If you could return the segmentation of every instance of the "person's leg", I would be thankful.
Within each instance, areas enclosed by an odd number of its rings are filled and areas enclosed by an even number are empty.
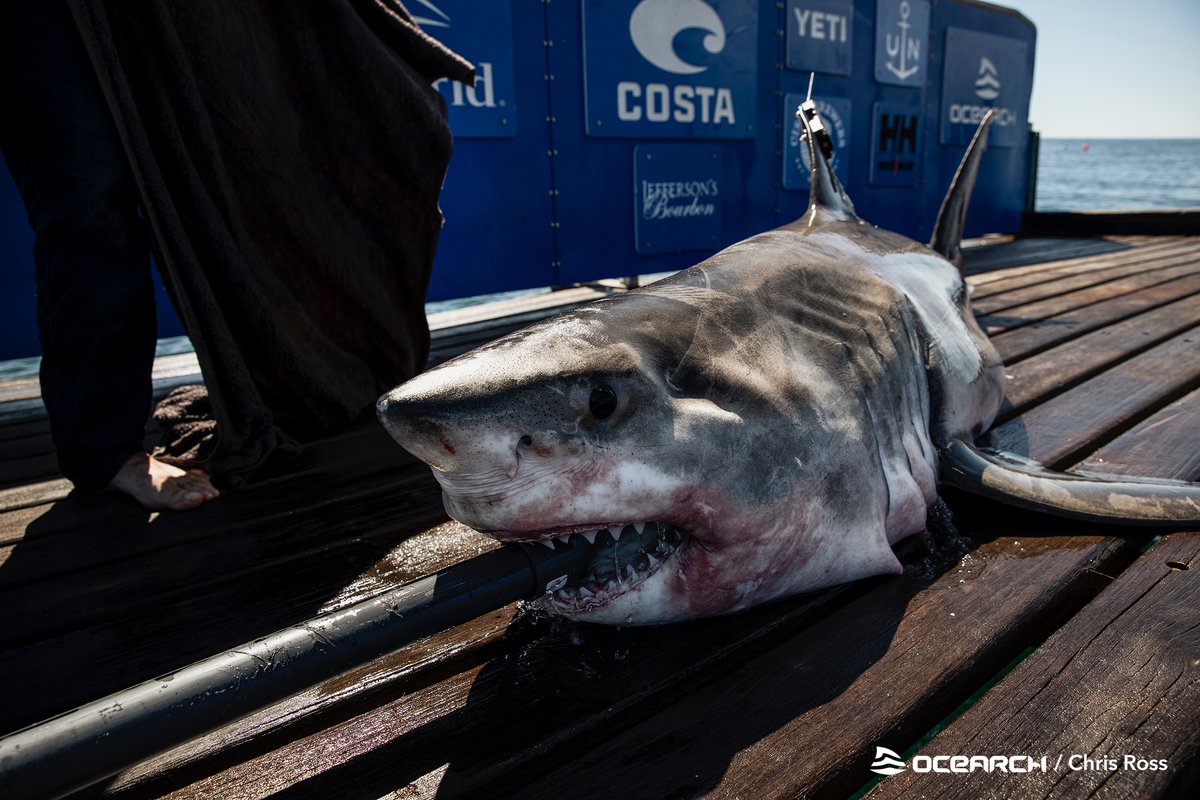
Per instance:
[[[120,140],[65,4],[54,0],[19,0],[6,7],[6,24],[0,27],[0,146],[21,194],[34,232],[38,323],[42,346],[42,392],[63,474],[84,491],[113,485],[152,507],[190,507],[211,498],[197,476],[188,477],[186,491],[167,490],[165,481],[187,474],[168,465],[169,475],[148,462],[143,450],[144,428],[151,409],[151,372],[157,335],[146,231],[137,211],[137,196]]]

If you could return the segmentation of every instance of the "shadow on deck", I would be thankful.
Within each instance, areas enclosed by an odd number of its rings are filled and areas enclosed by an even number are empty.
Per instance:
[[[1052,520],[949,493],[957,525],[904,543],[904,576],[868,580],[723,619],[638,630],[553,622],[511,606],[416,643],[129,770],[88,793],[121,796],[457,797],[690,796],[845,796],[868,784],[876,745],[902,753],[1059,755],[1136,753],[1170,762],[1166,770],[943,776],[904,773],[881,783],[871,797],[932,790],[956,796],[1106,791],[1145,797],[1180,791],[1196,782],[1200,684],[1194,681],[1200,533],[1178,532],[1152,544],[1148,533]],[[491,541],[445,518],[436,482],[369,418],[350,431],[313,443],[287,473],[268,476],[195,512],[151,514],[115,494],[73,498],[53,471],[44,420],[27,413],[0,432],[4,450],[0,512],[0,595],[9,614],[0,634],[0,674],[7,689],[0,729],[7,732],[492,548]],[[1006,360],[1010,405],[993,432],[1000,442],[1057,467],[1197,480],[1200,471],[1200,238],[1129,236],[983,243],[966,251],[976,313]],[[567,294],[518,300],[498,323],[471,313],[434,321],[441,359],[543,314],[556,303],[580,303],[608,292],[583,288]],[[1017,660],[1017,666],[960,717],[960,704],[989,686]],[[949,726],[930,741],[925,735],[941,721]]]

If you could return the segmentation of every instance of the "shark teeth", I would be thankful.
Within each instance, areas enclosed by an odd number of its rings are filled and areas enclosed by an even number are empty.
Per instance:
[[[593,549],[593,560],[587,578],[574,580],[546,595],[545,602],[552,609],[566,614],[582,613],[606,604],[615,598],[633,590],[653,574],[687,542],[688,534],[683,529],[666,522],[638,522],[621,525],[605,526],[572,534],[549,537],[538,541],[552,548],[555,541],[561,541],[570,546],[571,536],[582,536]]]

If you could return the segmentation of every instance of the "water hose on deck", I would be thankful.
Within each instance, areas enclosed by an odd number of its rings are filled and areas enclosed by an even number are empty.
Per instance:
[[[583,536],[573,536],[568,544],[552,540],[553,550],[540,544],[509,544],[380,595],[309,620],[80,707],[0,739],[0,797],[59,797],[87,786],[139,762],[396,649],[416,639],[466,621],[520,599],[537,597],[587,573],[594,552]]]

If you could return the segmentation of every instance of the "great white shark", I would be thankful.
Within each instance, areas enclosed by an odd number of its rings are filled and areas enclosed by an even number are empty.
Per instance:
[[[972,443],[992,422],[1004,398],[1002,360],[974,319],[958,263],[966,206],[985,146],[989,118],[982,123],[958,170],[927,246],[861,221],[829,166],[818,116],[802,113],[812,168],[810,208],[803,218],[740,242],[673,276],[514,332],[416,377],[380,398],[378,413],[392,437],[433,469],[449,516],[505,542],[586,537],[596,552],[589,576],[551,591],[541,600],[550,610],[582,620],[618,624],[650,624],[735,612],[764,602],[869,576],[902,571],[891,545],[923,529],[941,480],[1022,505],[1092,519],[1169,523],[1200,520],[1200,488],[1193,484],[1107,480],[1050,473],[1014,457],[978,449]]]

